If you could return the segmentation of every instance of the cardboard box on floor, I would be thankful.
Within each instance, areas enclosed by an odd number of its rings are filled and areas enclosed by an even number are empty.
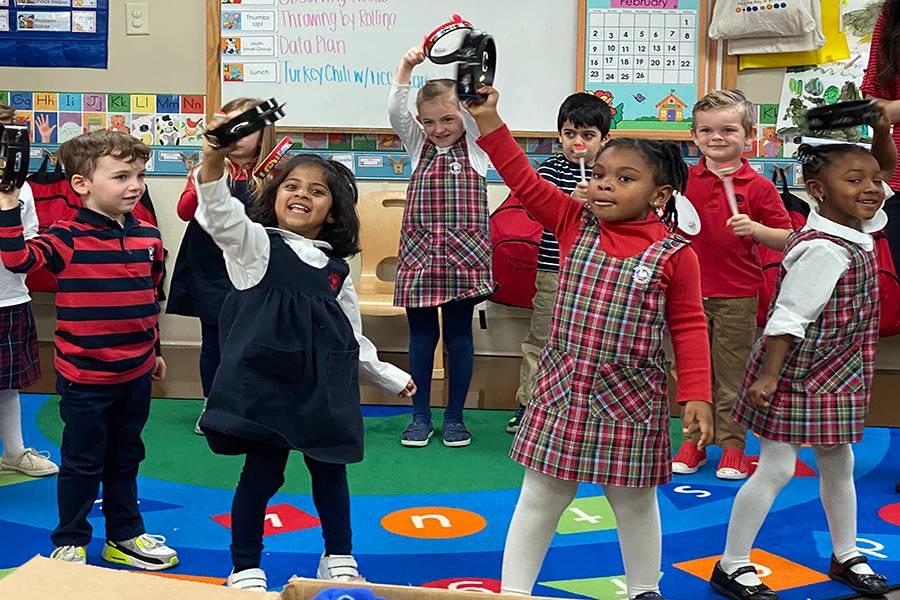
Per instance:
[[[209,584],[158,577],[140,573],[67,563],[37,556],[0,581],[0,600],[130,600],[136,598],[148,598],[170,600],[279,600],[281,594],[274,592],[264,594],[235,590]]]
[[[0,581],[0,600],[53,600],[60,598],[67,600],[130,600],[134,598],[157,598],[167,600],[312,600],[320,590],[337,587],[366,587],[385,600],[458,600],[472,597],[472,592],[452,591],[444,589],[389,585],[340,583],[298,578],[293,578],[281,593],[271,592],[264,594],[231,589],[208,584],[154,576],[140,573],[67,563],[36,556]],[[520,600],[522,596],[503,594],[491,594],[491,600]]]

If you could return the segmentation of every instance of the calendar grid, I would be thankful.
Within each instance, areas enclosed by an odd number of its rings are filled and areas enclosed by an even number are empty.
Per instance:
[[[589,49],[586,82],[594,84],[694,84],[696,79],[697,53],[696,26],[697,10],[673,10],[662,12],[653,10],[591,9],[589,13]]]

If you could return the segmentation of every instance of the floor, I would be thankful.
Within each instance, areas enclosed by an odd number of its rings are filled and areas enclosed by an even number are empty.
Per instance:
[[[477,356],[475,360],[473,379],[465,407],[508,410],[515,407],[515,394],[519,379],[520,358],[503,356]],[[163,350],[168,369],[167,381],[154,384],[153,397],[174,398],[202,398],[202,393],[197,376],[197,347],[168,347]],[[867,425],[874,426],[900,427],[900,372],[890,371],[878,371],[875,378],[872,401]],[[54,393],[54,376],[52,367],[53,345],[42,343],[40,348],[44,375],[41,380],[24,391],[38,393]],[[400,405],[407,401],[394,397],[385,397],[376,387],[362,380],[362,403],[369,404]],[[432,386],[432,406],[444,406],[446,402],[446,380],[434,380]],[[380,358],[404,368],[408,365],[406,353],[383,353]],[[673,405],[673,413],[678,410]]]

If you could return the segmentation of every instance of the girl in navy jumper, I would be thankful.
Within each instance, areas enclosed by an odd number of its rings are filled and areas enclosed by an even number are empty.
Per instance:
[[[851,444],[861,441],[870,396],[878,334],[878,268],[871,232],[882,230],[888,218],[880,208],[884,201],[883,179],[890,175],[870,152],[852,144],[830,144],[818,147],[800,146],[799,155],[807,191],[817,203],[805,227],[788,237],[774,300],[763,335],[756,343],[733,417],[760,437],[760,456],[757,469],[736,495],[730,520],[725,551],[712,572],[711,586],[733,600],[777,600],[777,594],[762,583],[750,558],[752,544],[779,491],[792,479],[799,450],[802,444],[813,445],[820,482],[820,493],[833,544],[829,576],[866,596],[879,597],[889,589],[885,578],[875,574],[857,547],[856,501]],[[876,126],[873,150],[893,165],[894,153],[885,121]]]
[[[196,181],[200,203],[195,217],[222,250],[233,290],[223,304],[220,320],[222,358],[200,424],[214,453],[247,455],[232,505],[232,568],[228,586],[264,592],[267,580],[260,566],[266,503],[282,485],[289,450],[300,450],[311,475],[313,500],[321,522],[325,546],[317,572],[318,578],[347,580],[360,577],[352,552],[346,464],[363,460],[363,425],[359,403],[358,370],[387,392],[409,398],[416,388],[407,373],[378,359],[375,347],[362,334],[358,301],[344,258],[358,251],[357,191],[352,173],[340,164],[312,155],[297,155],[265,188],[246,216],[242,202],[231,195],[225,175],[225,157],[231,148],[217,150],[206,146]]]
[[[201,345],[199,368],[205,406],[220,359],[218,319],[223,301],[232,287],[227,274],[222,253],[210,236],[200,227],[194,216],[198,205],[197,192],[191,175],[178,202],[177,211],[180,218],[188,222],[175,263],[166,308],[166,313],[200,318],[201,328]],[[251,173],[275,146],[275,126],[271,124],[263,129],[238,141],[227,155],[228,184],[232,194],[246,206],[251,204],[262,182]],[[261,103],[260,99],[238,98],[223,105],[219,113],[231,118]],[[194,432],[202,435],[198,418]]]

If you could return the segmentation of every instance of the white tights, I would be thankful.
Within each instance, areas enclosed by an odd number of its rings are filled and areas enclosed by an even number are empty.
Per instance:
[[[3,443],[3,455],[8,458],[19,456],[25,451],[21,423],[21,414],[19,394],[18,390],[0,390],[0,439]]]
[[[779,492],[793,477],[799,449],[799,445],[773,441],[761,438],[759,463],[755,472],[739,490],[734,503],[728,528],[726,547],[720,563],[725,573],[731,573],[743,566],[751,565],[750,550],[761,526]],[[827,518],[835,557],[841,562],[860,555],[856,545],[856,495],[853,477],[854,456],[849,443],[825,447],[814,447],[820,482],[820,496]],[[742,585],[759,585],[759,578],[752,572],[736,579]],[[853,571],[860,573],[872,573],[867,564],[852,566]]]
[[[561,480],[530,469],[526,469],[520,496],[513,515],[505,545],[502,568],[502,591],[508,593],[530,595],[560,517],[575,497],[579,482]],[[661,559],[661,536],[660,519],[655,487],[633,488],[614,486],[603,486],[603,490],[615,514],[621,551],[625,568],[628,598],[647,592],[657,592]]]

